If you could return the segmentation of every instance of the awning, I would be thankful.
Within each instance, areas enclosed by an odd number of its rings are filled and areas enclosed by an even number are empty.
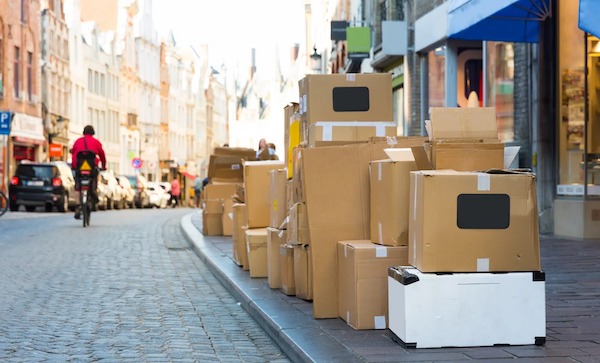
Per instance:
[[[468,40],[515,42],[524,42],[531,43],[539,41],[540,23],[551,16],[550,0],[451,0],[448,16],[448,38]]]
[[[185,171],[181,172],[180,174],[190,179],[195,179],[196,177],[196,176]]]
[[[579,21],[578,25],[580,29],[597,37],[600,37],[600,23],[598,20],[598,14],[600,14],[600,1],[596,0],[580,0],[579,9]]]

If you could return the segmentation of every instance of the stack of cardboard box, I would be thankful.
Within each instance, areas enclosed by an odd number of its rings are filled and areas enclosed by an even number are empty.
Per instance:
[[[473,346],[487,346],[497,344],[539,344],[545,342],[545,310],[544,275],[541,268],[537,216],[535,178],[530,172],[503,170],[503,149],[490,130],[495,123],[495,112],[491,109],[431,109],[431,133],[434,137],[424,146],[431,149],[426,159],[420,158],[421,148],[414,148],[418,170],[410,171],[410,180],[408,228],[408,265],[388,268],[388,289],[389,327],[404,345],[416,347]],[[444,134],[443,140],[434,135]],[[435,170],[423,170],[433,166]]]

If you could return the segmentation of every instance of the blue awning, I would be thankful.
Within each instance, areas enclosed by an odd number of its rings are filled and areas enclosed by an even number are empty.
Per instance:
[[[513,42],[524,42],[531,43],[539,41],[540,22],[551,16],[550,0],[451,0],[448,17],[448,38],[470,40],[479,40]]]
[[[600,14],[600,1],[596,0],[580,0],[579,9],[579,23],[578,25],[580,29],[597,37],[600,37],[600,23],[598,20],[598,14]]]

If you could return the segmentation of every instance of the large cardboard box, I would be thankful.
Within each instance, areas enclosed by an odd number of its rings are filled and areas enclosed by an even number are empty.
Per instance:
[[[398,266],[390,268],[388,273],[389,329],[406,348],[472,347],[502,345],[544,345],[546,338],[546,319],[545,276],[543,272],[514,272],[501,274],[491,273],[463,273],[447,274],[425,273],[415,268]]]
[[[255,150],[247,148],[216,147],[210,157],[208,172],[208,178],[213,182],[224,182],[243,183],[243,173],[242,162],[245,160],[255,160],[256,158]]]
[[[408,246],[383,246],[374,244],[369,240],[358,240],[356,241],[340,241],[337,246],[339,290],[338,309],[339,316],[356,330],[367,329],[387,329],[388,314],[387,279],[389,266],[406,265],[408,261]]]
[[[306,245],[298,245],[294,247],[294,273],[296,297],[310,301],[313,295],[312,290],[312,275],[310,253],[310,246]]]
[[[286,167],[282,169],[274,169],[270,170],[269,194],[270,216],[270,221],[269,226],[275,228],[280,228],[287,216],[287,191],[286,187],[287,179],[287,172]]]
[[[388,159],[384,160],[371,161],[370,166],[370,219],[371,241],[378,244],[392,246],[408,246],[408,226],[410,179],[410,172],[417,169],[416,163],[412,160],[406,161],[395,161]]]
[[[280,258],[280,253],[279,249],[281,245],[285,243],[285,230],[281,230],[273,227],[267,227],[267,259],[268,281],[269,287],[273,289],[281,287]]]
[[[296,292],[295,288],[294,265],[294,247],[286,244],[282,244],[279,249],[280,255],[280,263],[281,285],[281,291],[285,294],[289,296],[293,296]]]
[[[205,201],[203,212],[203,234],[209,236],[219,236],[223,235],[223,226],[222,222],[223,208],[223,199],[209,199]]]
[[[308,75],[299,81],[299,110],[301,117],[306,119],[308,125],[319,122],[342,121],[393,121],[392,90],[391,75],[387,73],[375,73],[371,74],[319,74]]]
[[[232,235],[233,247],[234,253],[233,254],[235,262],[240,266],[248,266],[247,258],[246,239],[245,234],[246,212],[246,208],[245,204],[241,203],[236,203],[232,206],[233,220],[233,237]]]
[[[269,197],[270,171],[276,169],[280,169],[284,167],[284,161],[250,161],[244,163],[244,182],[245,202],[247,210],[247,224],[248,228],[267,228],[270,224],[270,211],[271,207],[269,203]]]
[[[357,142],[358,141],[366,141],[373,137],[393,137],[397,135],[397,124],[393,121],[319,121],[307,126],[308,132],[307,139],[302,140],[304,145],[311,147],[326,145],[330,142],[335,142],[340,144]]]
[[[535,175],[531,173],[506,172],[497,174],[491,173],[463,172],[449,170],[411,171],[409,233],[409,263],[423,272],[489,272],[540,271],[541,267]]]
[[[313,317],[318,318],[338,318],[338,284],[336,263],[337,259],[337,242],[341,240],[351,240],[370,239],[370,214],[369,161],[388,158],[384,150],[391,146],[386,142],[379,141],[338,146],[330,146],[302,149],[302,157],[303,189],[306,202],[310,238],[313,279]],[[421,145],[425,139],[421,137],[396,138],[394,147],[407,147]]]
[[[245,230],[249,267],[249,276],[255,278],[268,276],[267,263],[267,228],[254,228]]]
[[[504,167],[504,144],[498,139],[498,135],[495,108],[491,107],[481,108],[430,108],[431,123],[430,128],[431,149],[430,153],[432,169],[451,169],[465,171],[476,171],[496,168],[500,169]]]

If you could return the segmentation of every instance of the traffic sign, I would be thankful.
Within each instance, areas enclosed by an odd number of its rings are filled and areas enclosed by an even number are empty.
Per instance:
[[[9,135],[10,133],[10,129],[11,113],[7,111],[0,111],[0,135]]]
[[[141,168],[142,164],[142,162],[140,158],[136,157],[137,158],[133,158],[132,162],[132,166],[136,169],[137,169]]]

